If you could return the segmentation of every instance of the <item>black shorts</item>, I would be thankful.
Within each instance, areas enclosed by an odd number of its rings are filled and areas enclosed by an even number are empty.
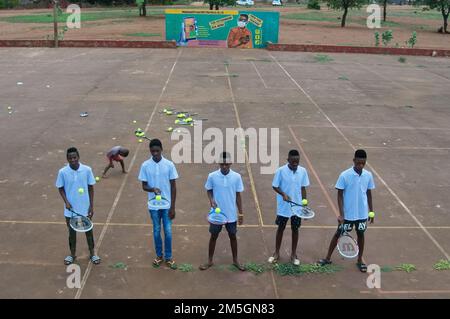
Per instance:
[[[232,222],[234,223],[229,223],[225,224],[225,227],[229,235],[235,235],[237,232],[237,222]],[[220,233],[222,229],[223,225],[218,225],[210,223],[209,232],[214,235],[216,235]]]
[[[293,231],[297,231],[300,228],[301,224],[301,218],[300,218],[296,216],[295,215],[290,218],[278,215],[275,221],[275,224],[284,228],[286,225],[289,219],[291,219],[291,228]]]
[[[367,227],[367,219],[361,219],[363,220],[358,220],[352,221],[344,220],[344,224],[339,224],[337,229],[336,234],[339,235],[342,233],[342,229],[343,227],[345,231],[349,232],[353,230],[353,226],[358,234],[364,234],[365,231]]]

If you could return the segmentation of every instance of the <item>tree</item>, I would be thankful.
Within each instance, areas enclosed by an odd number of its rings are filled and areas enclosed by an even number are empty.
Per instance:
[[[365,0],[327,0],[327,6],[330,8],[337,10],[344,10],[343,17],[342,15],[341,22],[341,27],[345,27],[346,19],[348,13],[348,9],[356,8],[360,9],[362,6],[368,2]]]
[[[383,0],[383,21],[386,21],[387,5],[387,1],[389,0]]]
[[[448,30],[448,19],[450,12],[450,0],[423,0],[422,3],[429,6],[432,9],[436,9],[442,13],[443,21],[443,32],[446,33],[450,33]]]
[[[208,0],[209,6],[210,6],[210,10],[213,10],[215,6],[215,10],[219,10],[219,6],[222,7],[228,5],[233,5],[235,4],[235,0]]]

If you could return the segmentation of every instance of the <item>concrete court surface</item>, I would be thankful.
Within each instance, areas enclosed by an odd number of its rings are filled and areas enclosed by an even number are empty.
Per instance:
[[[269,52],[264,50],[182,49],[38,49],[0,48],[0,146],[2,157],[0,169],[0,298],[430,298],[450,298],[450,271],[435,271],[432,265],[450,255],[450,153],[450,59],[409,56],[403,64],[394,56],[328,54],[332,61],[325,61],[310,53]],[[230,272],[231,254],[226,233],[222,232],[216,251],[216,268],[201,272],[196,267],[206,260],[209,235],[205,216],[209,205],[203,186],[208,173],[218,167],[208,163],[179,164],[177,212],[173,230],[175,261],[194,265],[194,271],[185,273],[164,268],[154,269],[151,264],[154,255],[151,223],[146,207],[146,197],[137,179],[140,164],[150,156],[147,143],[138,143],[133,133],[137,127],[148,130],[146,135],[161,138],[168,158],[175,142],[165,130],[175,119],[159,113],[166,107],[192,111],[207,119],[202,128],[279,128],[279,163],[284,164],[289,148],[301,150],[301,164],[308,169],[311,182],[307,195],[317,214],[313,220],[304,222],[300,234],[299,255],[302,262],[311,263],[324,256],[330,239],[336,227],[336,194],[334,184],[340,172],[350,166],[354,147],[368,150],[368,167],[375,176],[374,206],[378,216],[367,232],[365,259],[368,264],[393,265],[408,263],[416,265],[418,271],[407,273],[398,271],[382,273],[382,289],[373,291],[366,287],[366,275],[358,271],[353,261],[342,260],[335,252],[333,261],[344,269],[332,274],[311,274],[294,277],[282,277],[271,271],[259,274]],[[95,186],[95,238],[102,265],[90,266],[84,236],[78,236],[78,260],[83,277],[81,290],[66,288],[67,272],[62,260],[68,252],[67,231],[62,215],[62,202],[54,185],[57,172],[65,163],[65,150],[72,145],[79,148],[82,162],[92,167],[96,175],[101,176],[107,150],[114,145],[124,145],[132,151],[125,162],[130,173],[124,175],[116,168]],[[261,163],[235,163],[232,168],[243,175],[246,190],[243,194],[245,220],[238,232],[240,258],[242,262],[264,263],[273,252],[275,235],[275,197],[271,187],[272,175],[260,174]],[[291,240],[288,226],[283,242],[282,262],[288,261]],[[127,264],[126,270],[112,268],[118,261]],[[79,117],[80,112],[88,112],[88,117]]]

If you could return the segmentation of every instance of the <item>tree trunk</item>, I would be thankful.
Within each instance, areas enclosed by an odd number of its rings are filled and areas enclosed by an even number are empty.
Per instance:
[[[219,10],[219,5],[217,3],[215,6],[215,10]]]
[[[448,19],[450,12],[450,7],[449,9],[446,13],[446,11],[444,7],[444,6],[441,7],[442,11],[441,10],[444,22],[444,28],[443,32],[444,34],[446,33],[450,33],[447,31],[448,23]]]
[[[344,11],[341,21],[341,27],[345,27],[346,18],[348,11],[348,7],[346,7],[345,6]]]
[[[210,10],[213,10],[214,9],[214,5],[213,2],[209,2]]]
[[[386,21],[386,17],[387,5],[387,0],[384,0],[383,9],[383,21]]]

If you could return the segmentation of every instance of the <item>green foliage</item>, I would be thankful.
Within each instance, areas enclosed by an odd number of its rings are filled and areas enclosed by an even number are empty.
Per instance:
[[[374,34],[375,38],[375,46],[378,47],[379,47],[380,43],[380,35],[378,31],[377,30]]]
[[[396,270],[408,272],[406,273],[409,273],[416,270],[416,266],[412,264],[401,264],[397,266],[396,265]]]
[[[407,45],[411,48],[413,48],[417,42],[417,36],[416,31],[413,31],[412,36],[406,41]]]
[[[382,41],[384,46],[387,46],[392,39],[393,39],[393,35],[392,30],[387,30],[382,33]]]
[[[259,264],[251,262],[249,262],[244,265],[244,266],[246,270],[254,273],[258,275],[266,271],[267,269],[267,267],[263,264]]]
[[[178,270],[182,271],[183,272],[190,272],[194,271],[193,265],[191,264],[186,263],[178,265]]]
[[[111,268],[118,269],[127,269],[127,265],[125,263],[121,262],[118,262],[113,265],[110,265]]]
[[[321,63],[325,63],[333,61],[333,58],[332,58],[327,55],[322,54],[318,54],[314,56],[315,61]]]
[[[367,4],[367,0],[326,0],[327,6],[332,9],[339,10],[341,10],[347,8],[347,9],[358,8],[358,9]]]
[[[279,276],[298,276],[304,274],[325,274],[334,273],[343,269],[341,267],[334,265],[329,265],[321,266],[317,264],[301,264],[297,266],[290,263],[284,264],[274,264],[273,269]]]
[[[308,0],[307,7],[309,9],[316,10],[320,10],[321,8],[318,0]]]
[[[399,57],[398,61],[401,63],[405,63],[406,62],[406,58],[404,57]]]
[[[19,0],[0,0],[0,9],[9,9],[17,7],[19,4]]]
[[[434,265],[433,268],[437,270],[450,270],[450,260],[441,259],[441,260]]]

